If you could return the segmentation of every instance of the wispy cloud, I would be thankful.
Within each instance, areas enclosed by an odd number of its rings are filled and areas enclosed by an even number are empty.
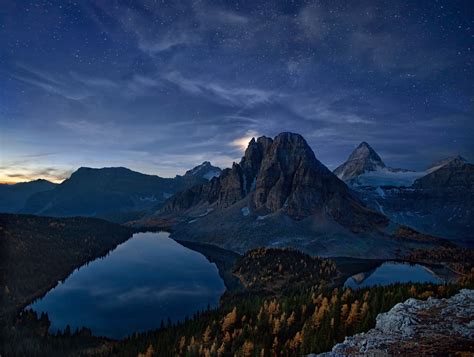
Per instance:
[[[258,88],[230,86],[226,86],[220,83],[211,81],[207,81],[199,79],[191,79],[183,77],[180,72],[174,71],[164,76],[170,82],[176,85],[186,92],[196,95],[202,95],[209,99],[214,100],[235,106],[245,106],[250,107],[258,104],[269,103],[278,95],[274,92]]]
[[[79,101],[87,98],[91,94],[80,88],[71,86],[64,80],[59,79],[55,76],[43,71],[38,70],[21,64],[18,72],[11,75],[14,79],[18,80],[27,84],[32,85],[52,94],[58,95],[70,100]]]

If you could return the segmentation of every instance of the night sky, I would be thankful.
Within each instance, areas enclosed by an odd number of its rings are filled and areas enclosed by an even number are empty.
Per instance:
[[[146,173],[170,177],[206,160],[224,168],[239,160],[250,137],[260,135],[274,136],[282,131],[299,132],[306,138],[319,160],[334,170],[362,140],[369,142],[389,166],[422,169],[434,161],[456,153],[474,161],[473,51],[474,39],[474,1],[224,1],[46,1],[0,0],[0,181],[22,181],[39,177],[60,180],[81,166],[123,166]]]

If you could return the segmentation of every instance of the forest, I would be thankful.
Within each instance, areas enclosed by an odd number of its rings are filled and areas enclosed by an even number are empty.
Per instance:
[[[396,304],[412,297],[420,299],[431,297],[449,297],[460,289],[460,285],[396,284],[383,287],[379,286],[358,290],[336,288],[323,291],[313,288],[303,294],[296,290],[287,296],[265,298],[252,296],[229,303],[218,309],[197,314],[189,321],[152,332],[134,335],[114,346],[109,354],[123,356],[137,355],[142,356],[225,356],[229,355],[244,356],[282,356],[324,352],[330,350],[335,343],[343,341],[346,336],[368,330],[374,326],[377,314],[387,311]]]
[[[457,283],[439,285],[424,283],[377,286],[356,290],[342,287],[342,283],[349,275],[379,266],[382,261],[347,258],[330,259],[313,257],[294,249],[260,248],[249,251],[242,256],[211,246],[182,242],[199,250],[219,266],[221,275],[228,284],[219,307],[199,312],[179,323],[157,321],[158,330],[134,334],[120,341],[97,337],[86,327],[73,331],[69,326],[63,331],[51,335],[48,331],[50,322],[47,314],[38,315],[30,310],[20,311],[24,306],[56,284],[58,280],[65,279],[74,268],[105,254],[132,234],[130,229],[96,219],[76,218],[59,219],[30,216],[1,215],[2,222],[0,226],[5,238],[2,243],[8,252],[8,259],[3,259],[1,268],[8,278],[5,284],[1,334],[4,354],[10,356],[61,356],[68,355],[129,356],[275,356],[298,355],[328,351],[347,336],[367,330],[374,326],[376,316],[408,298],[450,297],[464,287],[474,288],[472,261],[463,250],[414,251],[409,259],[430,262],[446,261],[461,277]],[[37,252],[42,254],[44,260],[38,261]]]

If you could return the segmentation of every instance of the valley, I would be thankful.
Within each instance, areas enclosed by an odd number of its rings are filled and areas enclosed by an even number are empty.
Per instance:
[[[2,323],[3,351],[8,355],[189,355],[295,355],[327,352],[344,338],[373,328],[379,315],[405,299],[449,298],[464,288],[474,288],[474,260],[469,227],[472,181],[471,165],[460,159],[444,160],[422,175],[387,167],[368,143],[362,143],[344,165],[332,172],[321,163],[303,137],[293,133],[282,133],[273,138],[263,137],[251,140],[240,162],[223,171],[207,162],[173,179],[145,175],[122,168],[80,169],[60,185],[42,187],[27,199],[24,209],[41,215],[0,214],[3,250]],[[448,221],[437,218],[455,205],[463,213]],[[411,208],[417,212],[412,221],[406,218]],[[426,215],[440,225],[428,225]],[[471,349],[471,345],[462,345],[462,351]],[[430,207],[422,215],[420,206]]]

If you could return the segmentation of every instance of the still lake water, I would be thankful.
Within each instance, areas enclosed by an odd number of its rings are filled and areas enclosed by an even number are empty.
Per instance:
[[[204,310],[209,306],[214,307],[218,305],[220,297],[226,289],[216,267],[201,254],[185,247],[170,239],[167,232],[157,233],[138,233],[124,243],[120,245],[108,255],[76,270],[67,279],[48,292],[45,296],[28,307],[39,313],[47,311],[51,324],[50,332],[62,330],[69,324],[72,330],[84,326],[90,328],[95,335],[116,338],[122,338],[134,332],[159,328],[161,322],[170,318],[173,322],[183,320],[187,316],[192,316],[195,312]]]
[[[375,285],[388,285],[396,283],[400,283],[417,282],[422,283],[426,282],[438,284],[443,283],[443,280],[438,277],[431,270],[424,266],[417,264],[413,264],[393,262],[386,262],[381,265],[372,271],[357,274],[347,279],[344,285],[353,289],[357,289]]]

